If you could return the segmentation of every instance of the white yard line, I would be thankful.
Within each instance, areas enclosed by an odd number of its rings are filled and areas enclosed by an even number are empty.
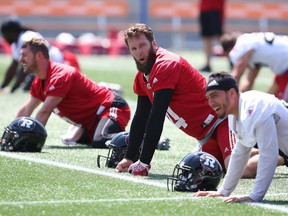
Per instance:
[[[278,211],[286,213],[288,213],[288,207],[277,205],[270,204],[264,203],[245,203],[252,206],[256,206],[267,209]]]
[[[130,202],[143,201],[147,202],[156,201],[175,200],[193,199],[193,197],[174,197],[172,198],[123,198],[111,199],[107,199],[87,200],[61,200],[41,201],[37,201],[17,202],[0,202],[0,205],[34,205],[49,204],[76,203],[100,203],[105,202],[103,203],[110,202]]]
[[[162,184],[157,182],[145,180],[146,179],[129,176],[118,173],[112,173],[94,169],[79,166],[62,163],[43,159],[35,158],[23,155],[13,153],[5,152],[1,152],[0,150],[0,156],[3,156],[17,159],[29,161],[42,164],[49,165],[72,170],[83,171],[89,173],[97,174],[114,178],[130,181],[135,183],[139,183],[163,188],[167,188],[166,184]]]
[[[22,160],[54,166],[67,169],[81,171],[101,175],[110,177],[143,184],[157,187],[162,188],[167,188],[166,184],[163,184],[149,180],[142,179],[137,177],[123,175],[123,174],[112,173],[94,169],[82,167],[81,166],[71,165],[59,162],[51,161],[43,159],[35,158],[23,155],[13,153],[5,152],[0,152],[0,156],[3,156],[11,158]],[[0,202],[0,205],[17,205],[48,204],[72,203],[79,203],[114,202],[120,202],[143,201],[176,200],[187,199],[198,199],[192,196],[190,197],[186,197],[164,198],[138,198],[128,199],[130,198],[124,199],[109,199],[87,200],[65,200],[39,201],[17,202]],[[288,207],[276,205],[261,203],[247,203],[247,204],[277,211],[288,213]],[[274,196],[277,194],[268,194],[265,196]],[[283,195],[288,195],[287,193]]]

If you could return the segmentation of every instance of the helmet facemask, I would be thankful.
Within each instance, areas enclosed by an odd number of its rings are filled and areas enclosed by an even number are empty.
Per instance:
[[[108,144],[108,153],[107,158],[106,156],[98,155],[97,160],[97,165],[100,169],[100,159],[101,157],[106,158],[106,159],[105,166],[109,168],[116,168],[117,164],[123,159],[127,150],[127,145],[125,149],[125,147],[119,148],[114,145]]]
[[[30,117],[19,117],[12,122],[8,127],[5,127],[3,135],[0,142],[1,147],[1,151],[7,151],[28,152],[41,152],[42,148],[44,145],[46,140],[47,134],[46,130],[42,124],[37,120]],[[29,122],[29,127],[25,127],[25,123],[25,122]],[[20,124],[23,123],[24,121],[24,124]]]
[[[116,168],[116,167],[120,161],[124,158],[128,148],[129,138],[129,133],[127,132],[120,132],[114,136],[113,137],[111,140],[106,141],[106,143],[105,143],[108,149],[108,153],[107,156],[99,155],[97,157],[97,165],[100,169],[101,165],[101,158],[105,158],[106,159],[105,164],[106,167],[111,168]],[[142,147],[143,141],[139,149],[139,151],[135,157],[137,161],[142,151]]]
[[[10,130],[8,127],[5,127],[3,135],[0,142],[1,146],[1,151],[13,151],[14,148],[13,143],[15,143],[18,138],[19,140],[19,134],[15,131]]]
[[[117,164],[123,159],[126,153],[128,147],[129,133],[127,132],[120,132],[113,137],[112,140],[108,140],[106,143],[107,149],[108,147],[108,152],[107,156],[99,155],[97,157],[97,165],[100,169],[101,165],[101,158],[105,158],[106,159],[105,164],[106,167],[111,168],[116,168]]]
[[[174,169],[174,170],[173,174],[171,178],[168,178],[168,180],[167,184],[168,184],[170,180],[172,185],[171,190],[174,191],[192,192],[196,192],[199,190],[199,186],[203,180],[201,176],[201,171],[190,171],[190,168],[188,167],[180,167],[180,165],[178,163]],[[169,185],[168,185],[168,189],[169,187]]]

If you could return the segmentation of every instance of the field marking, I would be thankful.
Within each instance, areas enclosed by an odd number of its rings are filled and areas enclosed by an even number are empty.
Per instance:
[[[0,202],[0,205],[33,205],[50,204],[77,203],[92,203],[111,202],[129,202],[146,201],[144,202],[157,201],[176,200],[194,199],[198,199],[195,197],[173,197],[169,198],[165,197],[167,198],[126,198],[110,199],[106,199],[86,200],[61,200],[41,201],[36,201],[16,202]]]
[[[202,199],[198,197],[172,197],[170,198],[128,198],[108,199],[88,200],[60,200],[36,201],[16,202],[0,202],[0,205],[36,205],[57,204],[63,204],[70,203],[68,204],[75,203],[93,203],[122,202],[139,202],[137,201],[146,202],[158,201],[177,200],[185,200]],[[282,206],[269,204],[261,203],[246,203],[246,204],[263,208],[271,210],[279,211],[281,212],[288,213],[288,207],[284,207]]]
[[[267,209],[278,211],[286,213],[288,213],[288,207],[287,207],[276,205],[264,203],[245,203],[252,206],[255,206]]]
[[[0,156],[4,156],[6,157],[29,161],[32,162],[64,168],[72,170],[82,171],[90,173],[97,174],[110,177],[124,180],[148,185],[163,188],[167,188],[167,185],[162,183],[154,182],[139,178],[131,176],[125,176],[121,174],[107,172],[99,170],[73,165],[71,165],[59,162],[51,161],[43,159],[35,158],[8,152],[0,152]],[[0,202],[0,205],[10,205],[33,204],[55,203],[76,202],[102,202],[110,200],[111,201],[127,202],[130,201],[151,201],[175,199],[199,199],[198,197],[194,197],[186,197],[164,198],[144,198],[122,199],[110,199],[88,200],[68,200],[60,201],[62,200],[54,201],[41,201],[19,202]],[[257,206],[263,208],[288,213],[288,207],[283,207],[283,206],[261,203],[247,203],[245,204]],[[266,196],[275,196],[275,194],[266,194]],[[281,193],[285,195],[285,193]]]
[[[97,174],[110,177],[124,180],[129,181],[136,183],[146,184],[147,185],[154,186],[167,189],[167,185],[158,182],[150,181],[144,179],[140,177],[129,176],[121,174],[107,172],[90,168],[83,167],[74,165],[71,165],[59,162],[51,161],[43,159],[35,158],[27,156],[16,154],[15,153],[3,152],[0,151],[0,156],[3,156],[17,159],[29,161],[42,164],[49,165],[72,170],[82,171],[90,173]]]

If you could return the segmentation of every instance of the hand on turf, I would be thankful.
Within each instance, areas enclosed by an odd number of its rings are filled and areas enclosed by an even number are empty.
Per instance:
[[[151,165],[146,164],[142,162],[139,160],[138,160],[129,167],[128,172],[133,175],[148,176],[150,168],[151,168]]]
[[[235,202],[255,202],[254,200],[247,196],[242,196],[244,197],[229,197],[223,201],[228,203]]]
[[[217,191],[200,191],[196,192],[193,196],[198,197],[218,197],[223,196]]]
[[[117,172],[128,172],[128,168],[129,168],[132,163],[133,165],[133,161],[125,158],[123,158],[118,164],[115,169]]]

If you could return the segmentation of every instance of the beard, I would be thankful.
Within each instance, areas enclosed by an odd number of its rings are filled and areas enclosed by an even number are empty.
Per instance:
[[[134,58],[138,71],[139,71],[145,74],[146,75],[150,74],[152,68],[156,60],[156,54],[151,45],[151,48],[149,52],[148,58],[146,63],[144,64],[139,63],[135,58]]]
[[[31,64],[26,66],[25,69],[22,65],[24,73],[29,74],[30,74],[34,73],[37,67],[37,65],[36,61],[33,61]]]
[[[226,113],[222,113],[218,115],[219,120],[220,119],[223,119],[227,117],[227,114]]]

